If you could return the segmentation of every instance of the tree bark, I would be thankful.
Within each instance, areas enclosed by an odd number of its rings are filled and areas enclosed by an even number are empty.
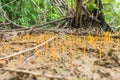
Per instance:
[[[74,15],[74,17],[72,22],[72,26],[77,27],[78,28],[80,24],[81,20],[80,22],[81,17],[82,7],[83,0],[77,0],[76,11]]]
[[[83,4],[82,6],[83,2],[83,0],[77,0],[76,10],[74,16],[74,17],[71,24],[72,27],[77,28],[83,27],[83,26],[87,28],[88,28],[90,23],[91,23],[91,19],[92,21],[92,26],[91,27],[99,28],[101,30],[102,29],[104,31],[111,31],[111,28],[110,27],[105,20],[105,19],[104,15],[102,11],[103,7],[102,2],[101,0],[95,0],[94,4],[95,3],[97,7],[98,8],[93,9],[91,12],[87,9],[90,15],[86,14],[82,14],[83,9],[82,8]],[[88,3],[89,3],[93,0],[89,0]],[[92,19],[94,18],[95,18],[98,20]],[[101,21],[99,22],[97,22],[97,20]],[[81,24],[85,24],[82,26],[81,25]],[[91,14],[92,16],[93,18],[91,18]]]

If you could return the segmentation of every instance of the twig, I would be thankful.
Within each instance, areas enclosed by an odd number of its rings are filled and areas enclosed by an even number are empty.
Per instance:
[[[10,57],[16,56],[21,54],[25,54],[24,53],[35,49],[40,47],[53,40],[53,38],[54,40],[56,36],[53,37],[46,41],[34,47],[26,49],[26,50],[21,51],[14,54],[3,57],[0,58],[0,60],[5,59],[12,58]]]
[[[37,53],[33,55],[25,60],[25,62],[27,62],[31,60],[32,60],[37,57]]]
[[[16,1],[17,0],[14,0],[10,2],[5,4],[6,5],[0,6],[2,7],[7,6],[12,3]]]
[[[53,30],[56,30],[60,28],[60,26],[63,26],[61,25],[65,23],[65,21],[63,21],[63,22],[58,24]]]
[[[32,26],[32,29],[35,28],[42,26],[43,26],[57,22],[63,21],[63,20],[67,19],[71,19],[73,17],[70,16],[68,17],[67,17],[56,20],[49,22],[48,22],[34,26],[33,28]]]
[[[66,78],[66,77],[59,75],[46,74],[40,73],[42,74],[39,73],[30,71],[17,69],[7,68],[0,68],[0,70],[3,70],[13,72],[17,72],[27,74],[29,74],[42,77],[50,78],[54,79],[67,80],[71,80]]]
[[[0,27],[3,25],[7,25],[12,23],[10,22],[6,22],[8,23],[0,23]]]
[[[65,28],[68,26],[69,22],[66,22],[64,26],[62,27]]]
[[[18,44],[19,42],[19,44],[32,43],[37,43],[37,41],[14,41],[10,42],[4,42],[4,45],[11,44]],[[1,42],[0,45],[3,45]]]

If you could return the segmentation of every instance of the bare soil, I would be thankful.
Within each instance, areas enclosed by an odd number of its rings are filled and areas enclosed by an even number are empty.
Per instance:
[[[6,42],[6,38],[2,38],[0,44],[0,80],[120,80],[120,38],[114,38],[110,37],[113,35],[117,35],[115,33],[113,34],[107,32],[103,34],[105,35],[103,36],[93,36],[89,34],[88,36],[80,36],[71,34],[59,33],[60,34],[45,32],[43,33],[33,33],[29,35],[30,34],[22,34],[14,36],[9,36],[9,37]],[[45,42],[47,42],[45,44],[39,47],[35,47]],[[18,55],[13,55],[18,53],[20,52],[22,53]],[[21,51],[25,51],[25,50],[29,50],[25,52],[21,52]],[[52,38],[53,38],[51,41],[47,41]],[[35,48],[33,49],[31,51],[31,48]]]

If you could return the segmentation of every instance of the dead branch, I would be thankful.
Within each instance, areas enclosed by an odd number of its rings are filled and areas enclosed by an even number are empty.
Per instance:
[[[41,77],[51,78],[54,79],[67,80],[72,80],[70,79],[69,79],[63,76],[59,75],[46,74],[42,73],[41,74],[39,73],[30,71],[17,69],[7,68],[0,68],[0,70],[3,70],[12,72],[16,72],[20,73],[29,74]]]
[[[38,29],[38,27],[39,27],[44,28],[42,26],[48,25],[51,24],[58,22],[63,21],[67,19],[71,19],[73,17],[70,16],[68,17],[67,17],[56,20],[44,23],[32,26],[29,28],[23,28],[24,27],[25,26],[21,26],[22,28],[21,28],[9,30],[0,30],[0,32],[9,32],[18,31],[22,31],[31,30]],[[11,22],[11,20],[8,22],[13,24],[13,22]],[[15,26],[19,26],[21,25],[17,25]],[[7,18],[7,17],[6,16],[6,18]],[[40,29],[41,28],[39,28],[39,29]]]
[[[62,27],[65,28],[68,26],[69,22],[66,22],[64,26]]]
[[[0,26],[5,25],[11,24],[11,22],[6,22],[8,23],[0,23]]]
[[[54,29],[55,30],[59,29],[60,27],[60,25],[61,27],[63,23],[64,25],[65,21],[63,21],[63,22],[58,24]]]
[[[32,60],[37,57],[37,54],[36,53],[30,57],[26,59],[25,58],[25,62],[27,62],[31,60]]]
[[[4,45],[11,44],[20,44],[33,43],[37,43],[37,41],[14,41],[10,42],[4,42]],[[0,45],[3,45],[1,42]],[[1,37],[0,36],[0,38],[1,38]]]
[[[17,31],[15,32],[21,31],[25,31],[31,29],[29,28],[17,28],[17,29],[5,30],[0,30],[0,32],[14,32]]]
[[[53,37],[46,41],[34,47],[26,49],[26,50],[21,51],[14,54],[5,56],[6,57],[1,57],[0,60],[5,59],[12,58],[10,57],[16,56],[21,54],[25,54],[23,53],[33,50],[42,46],[56,38],[56,36]]]
[[[62,21],[67,19],[71,19],[73,17],[70,16],[68,17],[67,17],[56,20],[49,22],[48,22],[34,26],[33,25],[32,29],[43,26],[54,23]]]

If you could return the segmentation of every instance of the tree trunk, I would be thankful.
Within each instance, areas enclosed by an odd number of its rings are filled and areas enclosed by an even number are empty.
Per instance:
[[[88,13],[87,11],[87,14],[82,14],[82,11],[85,10],[81,8],[83,8],[83,0],[77,0],[76,11],[73,19],[71,25],[72,27],[77,28],[85,27],[87,29],[90,27],[99,29],[99,31],[103,30],[104,31],[111,31],[111,29],[107,23],[106,23],[103,12],[102,11],[103,7],[102,2],[101,0],[95,0],[94,4],[95,3],[97,7],[98,8],[93,9],[91,13],[87,8]],[[93,0],[89,0],[88,3],[92,1]],[[86,11],[83,12],[86,13]],[[82,23],[82,27],[81,25]],[[91,27],[90,25],[91,23]]]
[[[72,22],[72,26],[76,27],[77,29],[79,26],[81,21],[81,17],[82,7],[83,0],[77,0],[76,11],[74,15],[74,17]]]

